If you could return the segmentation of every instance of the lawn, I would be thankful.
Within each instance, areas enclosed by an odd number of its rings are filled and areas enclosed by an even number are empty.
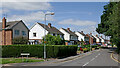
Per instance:
[[[15,58],[2,58],[2,64],[15,63],[24,63],[37,62],[41,62],[45,60],[41,59],[27,59]],[[1,60],[1,59],[0,58],[0,60]],[[0,64],[1,64],[1,63],[0,62]]]

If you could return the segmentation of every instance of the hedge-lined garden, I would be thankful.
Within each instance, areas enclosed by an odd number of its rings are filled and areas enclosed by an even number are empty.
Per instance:
[[[42,45],[8,45],[6,46],[2,46],[2,57],[21,57],[21,55],[19,54],[24,53],[30,53],[30,56],[28,57],[36,57],[43,58],[44,46]],[[54,58],[65,57],[73,55],[76,55],[77,51],[77,45],[66,46],[64,45],[54,45],[50,46],[46,46],[47,59],[48,58]]]

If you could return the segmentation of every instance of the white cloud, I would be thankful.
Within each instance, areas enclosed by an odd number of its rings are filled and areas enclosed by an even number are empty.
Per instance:
[[[2,3],[2,6],[1,7],[8,9],[21,10],[32,11],[35,10],[33,11],[38,10],[48,10],[52,8],[50,4],[51,3],[45,2],[10,2],[8,3]]]
[[[44,16],[45,16],[44,12],[40,11],[39,12],[35,12],[23,15],[14,15],[10,17],[6,18],[8,19],[8,21],[21,20],[25,21],[25,23],[29,26],[31,21],[32,22],[34,23],[34,21],[44,21]],[[53,16],[47,16],[47,20],[51,21],[55,20],[53,18]]]
[[[2,2],[109,2],[109,0],[2,0]],[[113,0],[113,2],[118,2],[120,0]]]
[[[85,21],[79,20],[67,19],[68,20],[64,20],[57,23],[59,24],[70,25],[70,24],[73,25],[83,26],[92,25],[96,25],[97,23],[93,21]]]
[[[54,0],[52,0],[1,0],[1,2],[50,2]]]

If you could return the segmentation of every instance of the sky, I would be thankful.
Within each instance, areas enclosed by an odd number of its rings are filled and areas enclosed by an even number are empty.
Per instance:
[[[10,21],[23,20],[26,25],[27,25],[29,29],[30,28],[37,22],[45,24],[44,23],[44,17],[45,13],[55,12],[54,13],[56,14],[54,15],[47,15],[47,23],[51,23],[52,25],[53,26],[59,29],[62,28],[69,28],[73,31],[83,31],[85,33],[91,33],[89,32],[95,33],[97,32],[93,32],[97,28],[97,26],[100,22],[100,16],[101,16],[104,9],[103,6],[107,4],[107,2],[3,2],[5,3],[0,3],[1,7],[0,5],[0,12],[1,18],[0,16],[1,21],[4,16],[7,18],[7,21]]]

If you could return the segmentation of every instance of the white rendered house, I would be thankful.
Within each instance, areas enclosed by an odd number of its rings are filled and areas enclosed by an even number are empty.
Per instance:
[[[97,36],[99,35],[94,36],[96,35],[92,35],[96,38],[96,43],[100,43],[101,41],[99,37]]]
[[[48,23],[48,25],[46,25],[39,23],[37,23],[33,26],[32,27],[29,32],[29,41],[32,42],[36,42],[36,41],[40,43],[42,43],[42,40],[45,35],[50,34],[53,36],[57,36],[58,34],[63,40],[63,33],[61,32],[56,28],[52,26],[51,27],[51,23]]]
[[[86,35],[82,32],[84,31],[79,32],[78,30],[77,32],[74,33],[78,36],[78,40],[81,41],[83,40],[84,42],[85,40]]]
[[[78,37],[75,33],[70,30],[70,28],[64,29],[65,28],[61,28],[60,30],[64,35],[64,40],[66,41],[65,44],[68,45],[73,45],[78,41]]]
[[[103,36],[99,37],[101,39],[101,43],[104,44],[105,42],[105,40],[101,37]]]

